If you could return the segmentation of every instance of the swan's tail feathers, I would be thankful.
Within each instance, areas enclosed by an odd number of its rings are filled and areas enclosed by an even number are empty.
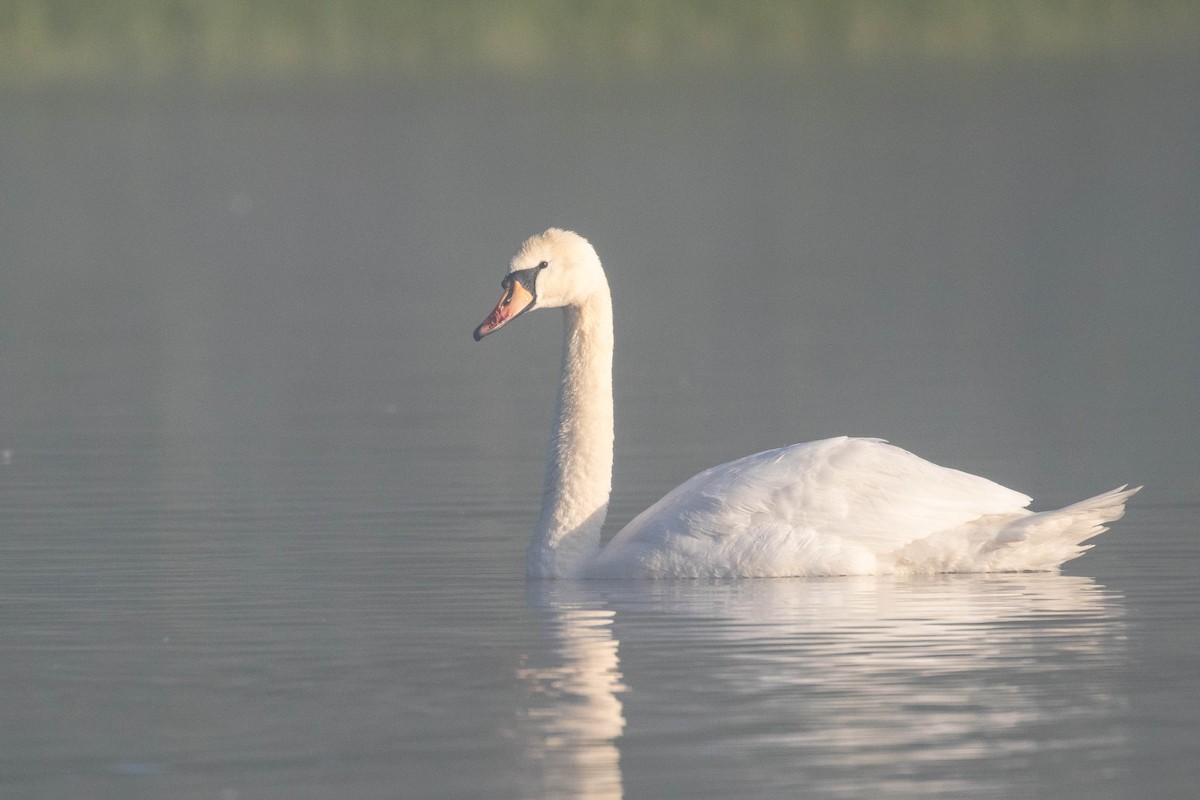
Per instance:
[[[1031,514],[1014,521],[1000,530],[993,541],[992,571],[1040,571],[1051,570],[1076,557],[1092,547],[1086,541],[1108,530],[1107,524],[1124,516],[1126,501],[1143,487],[1129,488],[1125,485],[1057,510]]]

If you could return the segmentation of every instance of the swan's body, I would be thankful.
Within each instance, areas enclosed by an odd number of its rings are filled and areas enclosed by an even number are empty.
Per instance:
[[[591,244],[574,233],[553,229],[527,240],[510,265],[501,302],[474,333],[478,340],[526,311],[546,307],[565,308],[565,340],[561,380],[540,518],[527,554],[527,575],[538,578],[766,577],[901,573],[1049,570],[1089,548],[1082,542],[1106,530],[1103,524],[1122,517],[1125,500],[1137,490],[1121,488],[1058,510],[1033,514],[1025,508],[1031,498],[980,477],[936,465],[881,440],[844,437],[794,445],[753,455],[697,474],[636,517],[601,550],[600,535],[610,494],[613,456],[612,309],[607,280]]]

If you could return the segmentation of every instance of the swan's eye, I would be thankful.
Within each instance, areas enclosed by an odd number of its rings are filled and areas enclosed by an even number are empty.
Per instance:
[[[549,265],[547,261],[542,261],[537,265],[536,269],[540,270],[548,267]]]

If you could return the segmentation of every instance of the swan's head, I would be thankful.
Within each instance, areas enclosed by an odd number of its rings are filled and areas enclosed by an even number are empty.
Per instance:
[[[598,257],[588,241],[574,232],[552,228],[526,240],[511,262],[501,285],[503,293],[496,307],[474,331],[474,337],[477,341],[521,315],[535,309],[581,305],[598,290],[607,290],[607,283]]]

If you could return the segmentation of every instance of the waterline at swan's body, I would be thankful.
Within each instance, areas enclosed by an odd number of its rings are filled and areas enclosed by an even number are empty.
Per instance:
[[[1124,501],[1137,490],[1121,488],[1062,509],[1035,514],[1025,509],[1031,498],[980,477],[936,465],[878,439],[837,438],[801,444],[757,454],[699,473],[635,518],[601,550],[600,535],[610,494],[613,457],[613,327],[611,299],[605,274],[591,245],[575,233],[553,229],[527,240],[509,266],[500,303],[474,333],[478,340],[525,312],[539,308],[563,307],[565,335],[561,380],[539,521],[527,553],[527,575],[542,578],[762,577],[900,573],[1049,570],[1085,551],[1085,542],[1123,514]]]

